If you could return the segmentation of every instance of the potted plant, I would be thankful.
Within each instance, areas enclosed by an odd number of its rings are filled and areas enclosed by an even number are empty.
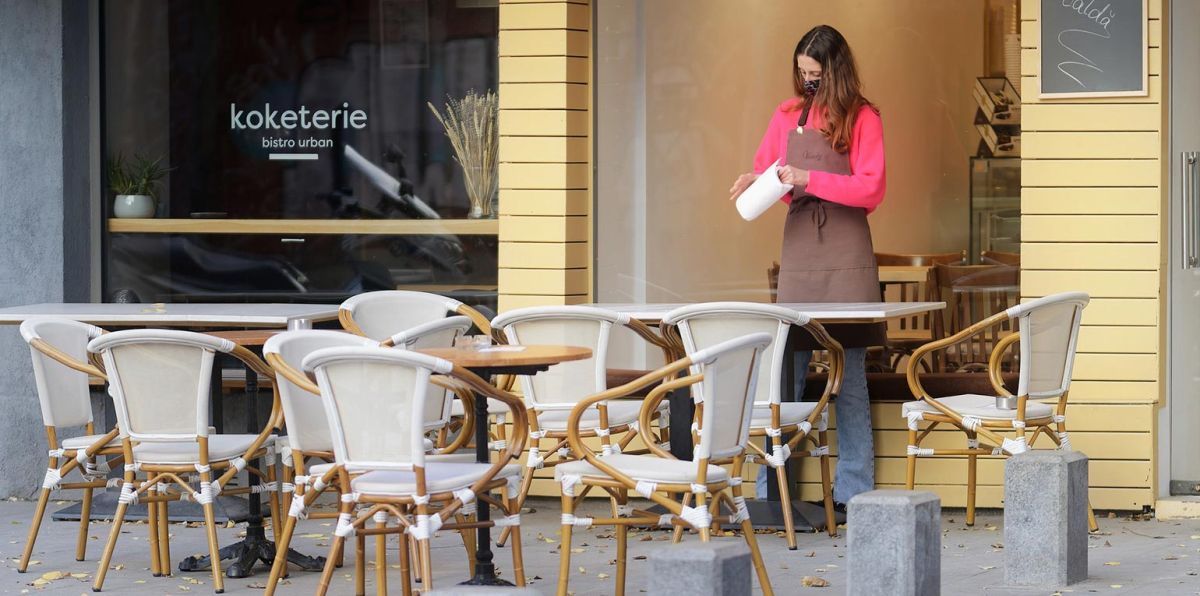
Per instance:
[[[468,218],[495,218],[495,204],[498,193],[498,99],[496,93],[489,91],[481,96],[472,89],[461,100],[449,99],[443,114],[429,102],[428,106],[442,125],[455,153],[455,159],[462,167],[465,186],[471,206]]]
[[[154,216],[156,209],[157,185],[170,169],[162,165],[162,156],[152,159],[136,154],[128,162],[122,155],[118,154],[108,161],[107,171],[110,188],[115,195],[113,211],[114,216],[120,218],[149,218]]]

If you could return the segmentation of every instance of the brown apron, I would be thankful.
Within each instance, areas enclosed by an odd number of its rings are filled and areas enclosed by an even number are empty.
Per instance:
[[[847,206],[824,200],[801,191],[794,191],[785,225],[778,286],[778,303],[795,303],[879,302],[881,298],[877,267],[865,209]],[[799,128],[789,132],[786,161],[787,165],[801,169],[847,175],[851,173],[849,155],[836,152],[830,142],[818,129]],[[830,332],[845,347],[883,346],[886,342],[886,324],[827,325]],[[801,341],[800,349],[817,347]],[[807,108],[800,118],[801,125],[805,124]]]

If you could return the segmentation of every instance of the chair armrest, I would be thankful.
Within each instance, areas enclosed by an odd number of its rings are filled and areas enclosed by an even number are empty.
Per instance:
[[[315,395],[320,395],[319,387],[304,373],[292,367],[277,354],[270,353],[266,355],[266,361],[274,371],[276,376],[280,376],[304,390]]]
[[[1009,319],[1007,312],[1000,312],[974,324],[967,328],[951,336],[925,344],[914,351],[910,357],[906,369],[906,374],[910,390],[915,398],[932,402],[932,399],[920,384],[920,369],[919,364],[923,357],[933,352],[943,350],[963,342],[984,331]]]
[[[1020,340],[1020,333],[1013,333],[998,341],[989,358],[989,379],[997,395],[1004,397],[1012,397],[1012,394],[1005,387],[1002,377],[1001,362],[1004,352],[1008,350],[1010,346]]]
[[[107,377],[104,372],[99,367],[87,362],[81,362],[56,348],[47,342],[40,338],[35,338],[30,341],[30,345],[35,349],[63,365],[74,370],[98,377],[107,381]]]
[[[462,431],[457,434],[451,443],[437,453],[442,454],[453,453],[467,444],[474,437],[473,428],[475,414],[474,409],[474,394],[469,388],[451,378],[442,376],[435,376],[431,378],[431,382],[450,391],[463,402],[464,410]]]
[[[649,430],[652,416],[657,410],[659,404],[670,392],[690,386],[700,381],[703,376],[698,374],[680,378],[675,380],[663,383],[653,389],[646,398],[639,413],[639,436],[646,445],[649,451],[660,457],[671,459],[677,459],[674,455],[660,447],[655,441]]]
[[[278,382],[272,388],[272,408],[268,422],[243,455],[243,459],[249,460],[254,453],[259,450],[271,435],[272,431],[281,428],[283,423],[283,415],[279,393]],[[236,344],[229,354],[251,369],[256,374],[273,378],[277,371],[248,349],[243,346]],[[217,479],[222,487],[233,478],[239,471],[236,467],[230,467]],[[319,390],[315,393],[319,395]]]

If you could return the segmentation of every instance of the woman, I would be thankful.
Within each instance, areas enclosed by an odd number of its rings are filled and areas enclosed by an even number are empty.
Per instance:
[[[806,32],[794,50],[793,85],[796,96],[779,104],[754,158],[754,173],[742,174],[730,190],[732,200],[742,193],[760,174],[778,159],[780,181],[793,185],[793,192],[782,200],[790,205],[785,225],[778,288],[778,303],[879,302],[879,281],[867,217],[883,199],[885,187],[885,163],[881,121],[878,110],[862,96],[855,62],[845,38],[834,28],[823,25]],[[835,506],[841,511],[852,496],[874,488],[874,451],[865,373],[866,346],[884,344],[886,329],[879,326],[830,326],[830,331],[846,348],[845,379],[836,401],[839,450],[834,491]],[[805,349],[796,352],[797,396],[802,395],[811,352]],[[758,496],[765,496],[765,468],[758,481]]]

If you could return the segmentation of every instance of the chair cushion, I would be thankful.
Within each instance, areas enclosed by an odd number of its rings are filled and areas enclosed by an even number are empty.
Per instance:
[[[425,469],[426,489],[428,493],[448,492],[468,487],[480,478],[492,466],[489,464],[428,462]],[[371,471],[351,480],[352,489],[356,492],[370,495],[401,496],[414,494],[416,490],[415,473],[402,471]],[[498,479],[507,478],[519,475],[522,468],[514,463],[503,467],[496,477]]]
[[[89,447],[104,436],[102,435],[86,435],[62,440],[60,444],[61,448],[67,450],[76,450],[85,449]],[[121,441],[119,437],[115,437],[104,446],[106,447],[121,447]]]
[[[142,442],[134,447],[134,457],[137,462],[163,464],[188,464],[198,462],[198,443],[194,441],[174,441],[170,442]],[[209,436],[209,462],[228,460],[242,456],[258,436],[251,434],[218,434]],[[264,447],[269,446],[276,437],[272,436],[264,443]]]
[[[643,402],[639,400],[612,400],[607,402],[608,420],[610,427],[630,424],[637,421]],[[571,410],[547,410],[537,412],[538,427],[542,430],[556,431],[563,432],[567,430],[567,423]],[[595,408],[588,408],[580,419],[580,428],[586,430],[594,429],[599,426],[599,410]],[[659,405],[658,412],[664,412],[669,406],[664,399]]]
[[[476,463],[476,454],[463,451],[449,454],[440,454],[426,455],[426,463],[460,463],[471,464]],[[307,468],[307,474],[311,476],[322,476],[336,464],[330,463],[321,463]]]
[[[644,481],[656,483],[664,483],[687,484],[696,481],[698,465],[692,461],[667,459],[653,455],[612,454],[603,458],[605,462],[637,481]],[[609,476],[585,460],[580,460],[555,465],[555,478],[560,481],[563,475],[570,474],[585,477],[608,479]],[[718,466],[707,465],[707,479],[710,483],[726,481],[729,476],[726,469]]]
[[[986,420],[1012,420],[1016,418],[1017,409],[1000,409],[995,406],[995,396],[991,396],[972,394],[936,398],[935,400],[964,416],[971,416]],[[1026,419],[1044,418],[1052,416],[1054,411],[1052,406],[1041,402],[1028,400],[1026,407]],[[911,412],[919,411],[924,412],[938,412],[934,407],[922,401],[910,401],[903,404],[902,409],[902,416],[906,417]]]
[[[780,425],[795,425],[806,419],[817,406],[817,402],[781,402],[780,407]],[[770,407],[766,405],[760,406],[756,405],[752,413],[751,428],[765,428],[770,426],[771,418],[771,412]]]

